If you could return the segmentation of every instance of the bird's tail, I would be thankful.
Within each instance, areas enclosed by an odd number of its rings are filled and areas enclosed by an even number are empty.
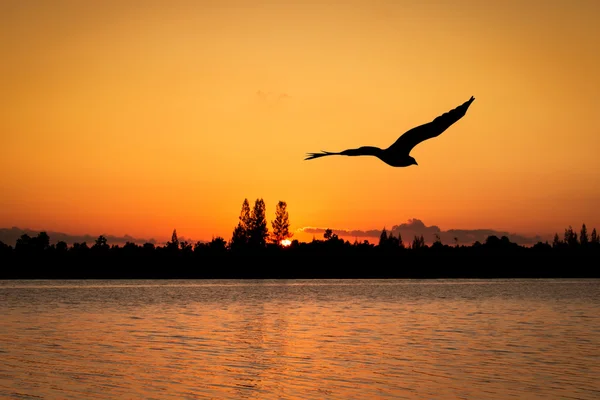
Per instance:
[[[334,155],[339,155],[340,153],[331,152],[323,151],[319,152],[321,153],[308,153],[306,158],[304,159],[307,160],[313,159],[325,156]]]

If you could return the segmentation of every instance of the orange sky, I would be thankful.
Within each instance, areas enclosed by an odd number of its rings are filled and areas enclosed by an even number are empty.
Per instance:
[[[273,219],[277,201],[286,200],[293,230],[306,226],[355,230],[381,229],[417,218],[444,230],[486,228],[530,234],[561,231],[568,225],[600,228],[600,54],[598,50],[600,1],[416,1],[272,2],[246,1],[54,1],[2,0],[0,8],[0,225],[74,233],[129,235],[167,240],[175,227],[180,235],[200,240],[220,235],[229,241],[244,199],[264,198],[269,221]],[[364,145],[387,147],[403,132],[461,104],[472,95],[476,98],[465,117],[440,136],[415,147],[412,153],[420,165],[395,169],[372,157],[330,157],[304,162],[305,153],[322,150],[337,151]],[[296,238],[307,241],[312,235],[297,233]]]

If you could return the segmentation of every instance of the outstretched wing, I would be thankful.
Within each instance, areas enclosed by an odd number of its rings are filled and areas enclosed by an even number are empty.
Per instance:
[[[408,155],[413,148],[418,144],[428,139],[439,136],[443,132],[449,127],[463,117],[471,103],[475,100],[472,96],[468,101],[457,107],[437,117],[431,122],[413,128],[401,135],[386,151],[397,153],[402,153]]]

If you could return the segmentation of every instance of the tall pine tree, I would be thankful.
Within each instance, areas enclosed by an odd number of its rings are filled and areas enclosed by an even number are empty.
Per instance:
[[[581,228],[579,241],[582,246],[587,246],[589,241],[587,232],[587,228],[585,224],[586,223],[583,223]]]
[[[234,229],[230,243],[230,247],[235,250],[239,249],[244,248],[248,245],[249,239],[249,234],[251,227],[251,217],[250,206],[247,198],[245,198],[243,202],[239,218],[238,225]]]
[[[290,225],[289,216],[287,209],[287,203],[284,201],[279,201],[276,207],[275,215],[275,219],[271,223],[273,231],[272,234],[272,241],[276,244],[281,244],[283,240],[289,239],[294,235],[289,232]]]
[[[248,243],[251,248],[264,248],[266,245],[266,241],[268,237],[268,230],[266,218],[266,207],[263,199],[261,198],[256,200],[250,216],[250,220],[248,236]]]

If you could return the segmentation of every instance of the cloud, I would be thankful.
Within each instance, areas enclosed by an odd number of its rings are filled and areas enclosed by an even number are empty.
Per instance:
[[[398,225],[394,225],[390,228],[386,228],[388,234],[392,233],[395,236],[401,235],[404,243],[408,244],[413,241],[414,236],[423,236],[425,242],[431,244],[436,240],[435,234],[439,236],[442,243],[449,244],[455,244],[457,239],[459,244],[470,245],[477,241],[484,243],[488,236],[507,237],[513,242],[523,245],[532,245],[540,241],[551,240],[551,235],[546,235],[543,237],[539,235],[529,236],[490,229],[451,229],[444,231],[435,225],[428,226],[418,219],[414,218]],[[343,238],[355,238],[368,240],[372,243],[377,243],[381,234],[382,230],[354,230],[332,229],[332,232]],[[325,228],[305,227],[298,230],[310,234],[321,235],[325,232]]]
[[[259,98],[262,99],[266,99],[269,95],[269,93],[266,93],[261,90],[258,90],[256,93]]]
[[[94,244],[99,235],[74,235],[58,232],[46,231],[50,239],[50,243],[54,244],[60,241],[64,241],[69,245],[86,242],[90,246]],[[15,245],[18,238],[24,234],[34,237],[37,236],[40,231],[28,229],[23,229],[16,227],[11,228],[0,228],[0,241],[6,244],[13,246]],[[109,245],[122,245],[128,242],[139,244],[149,243],[158,244],[156,240],[152,238],[148,239],[136,238],[126,234],[122,236],[108,235],[104,234]]]
[[[260,100],[269,104],[274,104],[278,102],[284,101],[292,97],[289,94],[285,93],[281,93],[265,92],[261,90],[257,90],[256,94]]]
[[[423,236],[426,243],[431,244],[436,239],[435,234],[439,235],[441,243],[454,245],[456,237],[459,244],[470,245],[477,241],[484,243],[488,236],[494,235],[498,237],[506,236],[513,242],[523,245],[532,245],[540,241],[551,241],[554,234],[529,236],[490,229],[451,229],[444,231],[435,225],[427,226],[421,220],[414,218],[386,229],[389,235],[390,231],[394,236],[401,235],[404,243],[409,244],[415,236]],[[345,239],[352,240],[356,238],[360,240],[368,240],[372,243],[377,243],[381,234],[381,229],[363,230],[332,229],[332,232]],[[46,231],[50,238],[51,244],[63,241],[70,245],[85,242],[92,246],[99,235],[74,235],[58,232]],[[32,237],[36,236],[41,231],[14,227],[12,228],[0,228],[0,241],[13,247],[20,235],[27,234]],[[128,242],[139,244],[150,243],[157,245],[164,245],[164,242],[159,242],[153,239],[136,238],[126,234],[122,236],[104,235],[110,245],[122,245]],[[306,227],[297,229],[298,231],[322,237],[327,228]],[[179,235],[179,242],[187,241],[192,244],[197,241]]]

